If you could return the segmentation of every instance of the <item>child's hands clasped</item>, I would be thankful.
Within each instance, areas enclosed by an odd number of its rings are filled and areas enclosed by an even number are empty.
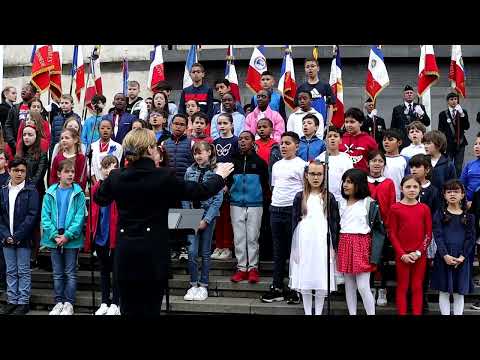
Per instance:
[[[464,259],[463,256],[462,256],[459,258],[455,258],[455,257],[449,255],[445,255],[444,257],[444,261],[445,261],[447,265],[451,265],[456,267],[458,265],[462,263]],[[459,259],[461,258],[463,258],[460,262]]]
[[[64,235],[58,235],[55,237],[55,241],[57,244],[57,246],[62,246],[69,241],[68,240]]]
[[[405,263],[407,264],[411,264],[415,263],[416,259],[416,255],[413,253],[408,253],[410,254],[405,254],[401,256],[401,260]]]

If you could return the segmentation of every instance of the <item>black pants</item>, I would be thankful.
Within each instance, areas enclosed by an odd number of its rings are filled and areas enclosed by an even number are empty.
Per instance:
[[[113,270],[114,249],[110,250],[108,245],[106,246],[101,246],[95,245],[95,250],[100,261],[101,281],[102,302],[110,306],[112,304],[119,305],[119,295],[118,288]],[[110,275],[113,271],[113,275],[112,286],[111,283]],[[112,289],[112,299],[110,303],[110,292]]]
[[[120,310],[122,315],[140,317],[155,317],[160,315],[161,306],[165,290],[164,286],[164,282],[143,280],[123,280],[119,279],[118,284],[121,301]]]
[[[0,243],[0,288],[2,288],[6,289],[6,265],[4,256],[3,251],[3,247]]]
[[[465,145],[463,145],[459,147],[453,152],[448,152],[448,157],[453,163],[455,167],[456,171],[457,177],[460,178],[464,161]]]
[[[270,223],[270,206],[268,205],[263,206],[263,212],[259,240],[259,257],[261,261],[271,261],[273,258],[272,235]]]
[[[289,259],[291,247],[292,235],[292,207],[280,207],[270,206],[270,218],[272,235],[274,268],[273,275],[273,286],[276,288],[283,289],[286,260]]]

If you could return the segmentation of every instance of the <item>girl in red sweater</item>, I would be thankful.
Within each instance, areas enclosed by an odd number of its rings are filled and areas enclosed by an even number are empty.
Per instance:
[[[419,203],[417,199],[421,188],[421,184],[412,174],[403,178],[401,182],[401,190],[404,196],[402,200],[391,207],[388,220],[389,232],[389,237],[396,253],[397,289],[396,298],[398,315],[405,315],[407,312],[407,293],[410,287],[412,295],[412,311],[413,315],[421,315],[423,303],[423,282],[426,269],[426,250],[432,238],[432,219],[429,207],[423,203]]]
[[[369,172],[368,181],[368,185],[370,192],[370,196],[377,201],[380,209],[381,217],[386,227],[387,226],[388,216],[390,209],[396,202],[396,192],[394,182],[390,179],[383,176],[384,169],[386,164],[386,157],[380,150],[374,150],[369,153],[368,158]],[[371,278],[371,286],[375,299],[377,292],[373,282],[374,278],[381,280],[381,286],[378,290],[377,306],[383,306],[387,305],[386,279],[383,273],[384,266],[384,262],[390,260],[392,252],[391,246],[389,242],[385,241],[382,253],[382,260],[377,268],[377,270]]]

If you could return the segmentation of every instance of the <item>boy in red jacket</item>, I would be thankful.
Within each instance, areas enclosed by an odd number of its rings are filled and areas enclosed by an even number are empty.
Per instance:
[[[361,169],[367,173],[369,172],[368,167],[368,162],[367,160],[369,151],[378,150],[378,145],[374,139],[365,132],[361,132],[361,127],[364,121],[364,116],[362,111],[357,108],[350,108],[345,113],[345,128],[347,132],[342,136],[342,143],[340,146],[340,151],[347,153],[351,158],[355,168]]]
[[[102,302],[100,308],[96,311],[95,315],[120,315],[118,290],[115,284],[115,274],[113,277],[113,297],[110,302],[110,274],[113,270],[113,265],[114,251],[116,244],[118,217],[118,212],[115,201],[110,205],[105,207],[101,207],[94,201],[92,201],[91,208],[91,215],[87,221],[87,228],[84,249],[87,253],[92,249],[91,234],[93,234],[93,246],[100,261]],[[112,169],[118,168],[119,164],[117,158],[112,155],[107,155],[101,162],[101,169],[104,180],[108,177]],[[95,194],[102,182],[100,179],[93,187],[91,191],[91,199],[93,199]]]

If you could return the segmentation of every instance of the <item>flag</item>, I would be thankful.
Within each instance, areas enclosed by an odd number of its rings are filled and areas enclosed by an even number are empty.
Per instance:
[[[451,82],[451,87],[459,94],[463,97],[467,96],[466,95],[465,80],[465,74],[463,61],[461,49],[461,45],[451,45],[451,60],[449,72],[449,79]]]
[[[319,50],[318,46],[314,46],[312,53],[314,59],[317,60],[318,60],[319,54]]]
[[[197,45],[191,45],[191,47],[187,55],[184,73],[183,82],[183,89],[192,85],[194,83],[193,82],[190,76],[191,69],[193,64],[198,62],[198,60]]]
[[[85,68],[83,58],[82,46],[76,45],[75,44],[74,49],[72,64],[72,79],[75,79],[75,93],[78,101],[80,101],[82,89],[85,87]]]
[[[52,54],[52,59],[53,67],[50,71],[50,91],[53,98],[58,102],[62,94],[62,86],[61,82],[62,68],[62,55],[61,55],[63,47],[62,45],[53,45],[52,48],[53,53]]]
[[[158,83],[165,80],[164,63],[162,49],[161,45],[155,45],[154,48],[152,62],[150,66],[148,78],[148,82],[147,86],[150,90],[154,91]]]
[[[344,114],[343,93],[342,70],[339,46],[335,45],[333,51],[333,60],[332,58],[330,77],[329,84],[336,98],[336,102],[333,111],[332,124],[338,128],[343,127],[344,123]]]
[[[94,95],[103,93],[102,84],[101,74],[100,69],[100,57],[99,59],[100,51],[100,45],[95,45],[90,60],[90,64],[89,69],[90,73],[88,77],[88,81],[87,86],[85,93],[84,104],[93,111],[93,106],[91,105],[91,101]]]
[[[49,89],[50,81],[50,72],[53,68],[53,50],[51,45],[36,45],[34,50],[34,54],[32,64],[32,69],[31,82],[37,89],[41,93]]]
[[[128,82],[129,76],[128,65],[128,61],[126,53],[125,55],[122,62],[122,69],[123,89],[123,93],[126,97],[128,94]]]
[[[278,89],[283,96],[285,102],[292,110],[296,108],[295,103],[296,93],[297,89],[297,85],[295,79],[293,60],[291,54],[291,46],[286,46],[283,60],[281,70],[281,76],[278,85]]]
[[[375,104],[375,99],[382,90],[389,85],[389,78],[387,70],[385,64],[384,60],[384,56],[381,50],[379,45],[372,45],[370,51],[366,83],[365,88],[368,95],[373,101]]]
[[[247,72],[246,82],[246,86],[256,94],[261,88],[261,74],[265,71],[267,71],[267,64],[266,59],[264,55],[264,49],[263,45],[254,48],[249,64]]]
[[[421,45],[421,52],[419,64],[418,87],[418,91],[419,97],[429,88],[438,81],[439,77],[439,72],[434,53],[433,45]]]
[[[230,83],[231,91],[235,101],[241,102],[239,87],[238,83],[238,79],[234,62],[233,49],[233,45],[229,45],[227,49],[225,77]]]

